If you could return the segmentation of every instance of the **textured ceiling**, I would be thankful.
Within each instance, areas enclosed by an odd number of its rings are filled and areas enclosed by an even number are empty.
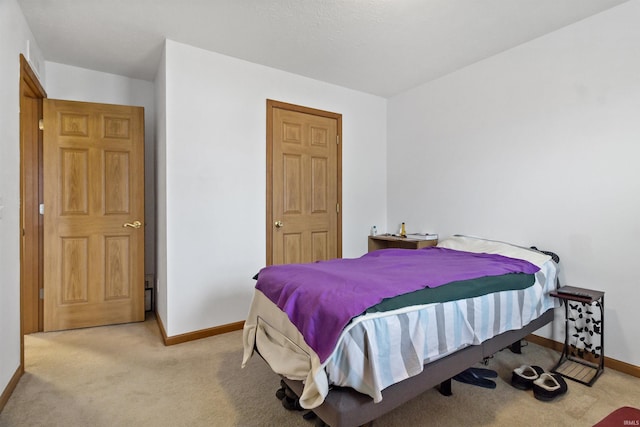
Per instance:
[[[197,47],[361,91],[388,97],[615,6],[629,0],[133,0],[18,0],[46,60],[152,81],[159,62],[164,39],[170,39]]]

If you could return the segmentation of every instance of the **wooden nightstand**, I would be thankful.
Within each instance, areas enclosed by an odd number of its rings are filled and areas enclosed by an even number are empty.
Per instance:
[[[388,234],[382,234],[384,235],[368,236],[368,251],[370,252],[381,249],[392,248],[415,249],[419,249],[424,247],[435,246],[437,245],[438,241],[437,239],[429,240],[404,238],[390,235]]]
[[[552,371],[572,380],[591,386],[604,370],[604,292],[569,286],[564,286],[548,294],[552,296],[561,299],[565,306],[565,340],[561,357]],[[600,310],[590,310],[595,306]]]

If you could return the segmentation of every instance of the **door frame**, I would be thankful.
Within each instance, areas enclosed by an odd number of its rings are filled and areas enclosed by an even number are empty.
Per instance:
[[[334,119],[337,121],[338,146],[337,151],[337,201],[339,207],[337,221],[337,257],[342,258],[342,148],[342,114],[306,107],[268,99],[266,101],[266,153],[266,265],[272,265],[273,261],[272,251],[273,241],[273,200],[272,198],[273,190],[273,109],[275,108],[302,113]]]
[[[30,141],[36,144],[38,153],[35,160],[25,156],[24,138],[26,137],[24,130],[29,127],[39,128],[39,120],[42,119],[43,101],[47,94],[24,56],[20,53],[20,80],[19,84],[20,102],[20,110],[24,112],[23,99],[27,97],[36,99],[38,104],[38,117],[20,115],[20,194],[21,198],[20,209],[20,344],[20,364],[24,371],[24,339],[26,323],[38,325],[38,331],[42,331],[43,325],[43,304],[39,294],[43,283],[43,274],[42,270],[43,260],[43,220],[41,215],[37,215],[36,220],[25,213],[25,205],[38,206],[42,201],[43,194],[42,159],[42,147],[43,135],[41,129],[37,133],[37,141]],[[37,182],[38,192],[33,192],[26,188],[26,182]],[[22,238],[27,231],[37,232],[37,238],[28,240]],[[29,258],[37,258],[36,262],[30,263],[32,271],[26,271],[25,260]]]

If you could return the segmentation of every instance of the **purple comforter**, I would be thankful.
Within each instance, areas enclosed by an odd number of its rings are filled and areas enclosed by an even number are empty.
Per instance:
[[[322,362],[332,353],[342,331],[352,318],[385,299],[428,287],[433,288],[450,282],[511,273],[533,274],[540,269],[527,261],[494,254],[473,253],[435,247],[429,247],[417,250],[387,249],[372,252],[356,259],[336,259],[305,264],[274,265],[263,268],[259,273],[256,288],[284,311],[303,336],[306,342],[317,354]]]

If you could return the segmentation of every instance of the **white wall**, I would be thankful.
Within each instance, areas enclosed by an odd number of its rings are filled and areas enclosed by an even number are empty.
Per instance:
[[[47,79],[46,90],[49,98],[88,102],[137,106],[144,106],[145,132],[145,274],[155,274],[155,179],[154,175],[155,163],[155,118],[154,83],[122,76],[46,61],[46,75]]]
[[[165,44],[166,99],[166,141],[159,141],[166,153],[166,171],[158,167],[159,181],[166,180],[166,205],[158,207],[166,210],[166,241],[159,241],[158,263],[166,262],[166,277],[160,277],[159,293],[166,292],[167,314],[163,321],[169,336],[245,320],[255,284],[251,278],[265,263],[266,98],[343,114],[343,257],[361,256],[367,249],[367,235],[371,225],[385,223],[386,197],[386,99],[354,91],[170,41]]]
[[[155,167],[156,189],[156,227],[157,233],[156,237],[157,249],[156,254],[157,258],[156,283],[156,311],[166,326],[168,317],[167,308],[167,233],[167,200],[166,169],[167,165],[166,150],[167,146],[166,133],[167,126],[166,111],[167,107],[166,98],[166,67],[165,52],[163,48],[162,57],[155,77],[156,127],[156,163]]]
[[[564,283],[606,291],[606,356],[640,366],[640,343],[637,330],[637,302],[640,298],[637,269],[640,252],[640,101],[640,2],[629,2],[390,99],[388,106],[388,224],[391,228],[406,220],[408,230],[431,231],[446,235],[457,233],[477,235],[555,251],[560,255]],[[563,342],[558,327],[552,338]]]
[[[41,74],[42,56],[20,9],[15,0],[0,0],[0,395],[5,390],[11,378],[20,366],[20,193],[20,156],[19,95],[20,69],[19,53],[23,53],[26,58],[31,59],[34,72]],[[27,42],[31,47],[27,53]]]

